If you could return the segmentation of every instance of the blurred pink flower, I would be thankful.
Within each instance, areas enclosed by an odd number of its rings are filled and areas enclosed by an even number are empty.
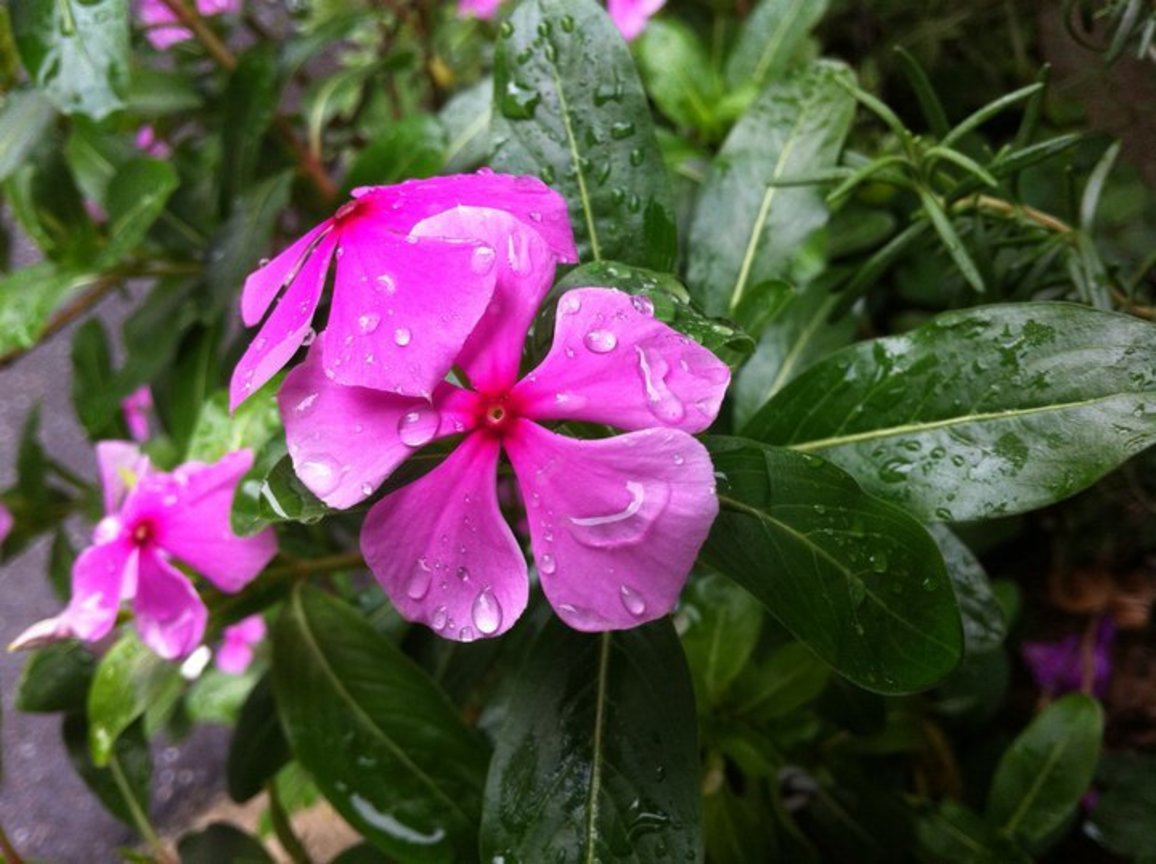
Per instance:
[[[171,564],[171,555],[202,574],[223,592],[236,592],[257,576],[276,552],[276,540],[270,529],[251,537],[237,537],[230,528],[230,513],[236,484],[252,463],[252,453],[246,450],[230,453],[215,463],[188,462],[168,473],[153,470],[136,445],[128,442],[108,441],[97,444],[97,457],[104,491],[105,515],[94,531],[94,543],[75,560],[72,573],[72,596],[66,609],[58,616],[36,623],[13,641],[12,650],[70,637],[91,641],[100,639],[114,627],[122,599],[132,602],[141,640],[165,660],[186,656],[202,641],[207,612],[188,577]]]
[[[704,430],[715,418],[729,380],[729,368],[709,351],[654,318],[650,300],[601,287],[569,290],[559,301],[553,347],[538,367],[518,381],[524,338],[553,279],[555,257],[539,233],[505,213],[463,207],[430,218],[414,228],[415,235],[477,236],[499,250],[497,288],[488,310],[456,361],[473,390],[442,382],[427,401],[333,382],[325,373],[317,347],[287,377],[278,397],[294,469],[307,487],[333,507],[348,507],[364,499],[415,450],[440,437],[465,435],[457,449],[432,472],[382,499],[368,513],[361,534],[362,553],[397,609],[406,619],[425,623],[441,635],[462,641],[504,633],[522,613],[529,598],[526,560],[500,512],[496,483],[500,451],[508,452],[526,507],[533,552],[546,597],[563,620],[576,629],[592,631],[633,627],[667,614],[673,607],[718,509],[708,451],[690,434]],[[576,440],[546,430],[538,421],[575,421],[613,425],[629,433],[599,440]]]
[[[503,0],[459,0],[457,7],[457,14],[461,17],[474,17],[485,20],[492,19],[496,14]]]
[[[643,31],[650,17],[657,13],[665,4],[666,0],[608,0],[607,5],[609,15],[625,39],[630,42]],[[489,20],[495,17],[503,0],[459,0],[456,13],[462,17],[474,17],[485,20]]]
[[[230,404],[234,408],[277,373],[313,335],[311,323],[326,281],[331,259],[337,259],[332,301],[325,333],[319,339],[324,374],[341,384],[362,386],[426,399],[449,370],[463,343],[483,315],[494,289],[495,249],[473,236],[450,232],[415,234],[415,225],[443,211],[501,210],[539,231],[558,260],[572,262],[578,260],[564,200],[536,178],[500,175],[486,169],[477,173],[409,181],[395,186],[355,188],[349,202],[247,278],[242,295],[242,317],[247,326],[256,325],[272,307],[262,327],[235,368],[230,387]]]
[[[1089,654],[1085,654],[1084,635],[1071,634],[1055,641],[1025,642],[1022,646],[1022,654],[1029,671],[1041,690],[1050,695],[1082,690],[1088,675],[1093,694],[1101,698],[1106,694],[1111,675],[1111,654],[1115,636],[1115,626],[1111,616],[1103,616],[1097,624]],[[1090,669],[1085,669],[1085,655],[1090,662]]]
[[[241,675],[247,670],[253,659],[255,646],[266,637],[266,625],[262,615],[256,614],[244,619],[240,622],[224,629],[221,644],[215,655],[216,664],[219,670],[230,675]]]
[[[11,513],[4,504],[0,501],[0,544],[2,544],[10,532],[14,524],[14,520]]]
[[[142,442],[148,439],[150,432],[150,418],[153,411],[153,403],[150,389],[146,384],[133,392],[120,402],[125,422],[131,437],[138,442]]]
[[[139,128],[134,138],[134,146],[148,156],[158,159],[167,159],[171,154],[171,148],[167,142],[157,136],[152,126],[145,124]]]
[[[157,50],[165,50],[175,43],[191,39],[193,35],[189,29],[179,24],[177,17],[163,0],[138,0],[137,15],[145,30],[146,37]],[[235,12],[240,8],[240,0],[196,0],[195,7],[198,14],[206,16]]]

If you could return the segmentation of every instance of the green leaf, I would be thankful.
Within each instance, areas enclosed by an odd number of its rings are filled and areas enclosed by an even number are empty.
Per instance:
[[[273,45],[260,44],[242,54],[230,77],[223,99],[224,110],[222,120],[222,150],[228,157],[222,160],[220,202],[222,212],[229,213],[235,197],[246,191],[256,174],[263,138],[273,120],[279,99],[282,82]]]
[[[728,60],[726,68],[727,80],[732,88],[748,85],[753,85],[760,89],[770,81],[778,80],[791,62],[799,53],[810,32],[827,12],[828,0],[762,0],[742,25],[737,42]]]
[[[1117,854],[1125,856],[1142,864],[1156,863],[1156,757],[1149,753],[1133,752],[1119,752],[1106,755],[1101,762],[1098,772],[1097,785],[1102,791],[1091,816],[1093,835],[1101,844]]]
[[[750,594],[717,574],[707,574],[693,579],[683,592],[676,620],[700,709],[704,713],[720,701],[726,690],[747,664],[758,640],[761,629],[763,609]]]
[[[487,77],[475,85],[456,94],[444,106],[439,116],[447,141],[442,157],[443,170],[447,173],[459,172],[471,169],[483,163],[488,155],[494,87],[492,78]]]
[[[919,195],[922,206],[948,252],[968,283],[978,292],[983,293],[985,289],[984,281],[946,212],[935,195],[927,190],[919,188]]]
[[[941,141],[942,146],[949,147],[964,137],[976,128],[1013,105],[1032,96],[1042,89],[1044,84],[1037,82],[1007,94],[982,107],[952,129]]]
[[[120,820],[133,827],[138,824],[133,814],[133,808],[140,812],[147,812],[149,804],[149,793],[152,774],[152,759],[142,722],[132,723],[119,737],[115,746],[115,767],[96,766],[87,745],[89,729],[83,711],[68,713],[62,722],[62,735],[67,753],[73,768],[106,809]],[[115,775],[116,770],[120,772],[133,800],[128,802]]]
[[[967,653],[973,654],[991,651],[1001,646],[1007,635],[1007,627],[1001,607],[994,594],[986,572],[972,551],[946,525],[929,525],[929,531],[936,542],[944,559],[960,607]]]
[[[955,521],[979,519],[1027,511],[1069,497],[1156,440],[1156,327],[1136,318],[1063,303],[1025,303],[983,307],[946,313],[904,335],[863,342],[847,348],[818,363],[775,396],[748,425],[743,433],[759,440],[821,455],[850,472],[868,490],[930,520]]]
[[[35,90],[22,89],[9,92],[0,111],[0,181],[5,179],[24,162],[26,158],[44,139],[55,116],[52,106]]]
[[[294,471],[291,459],[285,454],[272,468],[258,486],[256,515],[262,527],[269,524],[288,521],[310,524],[318,521],[333,512],[325,503],[316,497],[300,480]],[[247,530],[255,530],[257,522],[246,526]]]
[[[851,83],[852,72],[840,63],[821,61],[768,87],[730,132],[701,190],[690,231],[687,279],[692,295],[710,315],[733,314],[741,305],[747,292],[763,281],[779,278],[794,284],[802,281],[800,249],[808,238],[828,220],[828,210],[819,191],[809,187],[781,187],[773,184],[783,178],[809,175],[835,167],[854,113],[854,100],[839,82]]]
[[[154,717],[165,713],[180,695],[184,685],[177,666],[154,655],[133,632],[125,632],[99,662],[88,696],[89,747],[95,764],[101,768],[107,765],[116,741],[129,726],[148,711]]]
[[[881,693],[906,693],[926,688],[945,676],[961,658],[962,640],[959,614],[944,565],[933,540],[917,522],[898,508],[864,494],[849,475],[821,459],[736,438],[706,439],[719,480],[720,512],[701,555],[707,563],[745,587],[800,640],[843,675],[864,688]]]
[[[1095,700],[1083,694],[1069,694],[1050,705],[1018,736],[1000,760],[990,789],[986,814],[990,822],[1000,826],[1001,832],[1033,852],[1041,852],[1055,832],[1075,810],[1092,781],[1100,751],[1104,720],[1103,711]]]
[[[125,395],[116,384],[107,334],[101,321],[92,317],[76,330],[72,344],[72,399],[77,418],[85,428],[90,440],[124,437],[117,419],[121,398]]]
[[[67,114],[80,113],[99,120],[123,106],[123,97],[129,74],[130,50],[128,0],[11,0],[10,12],[15,39],[23,63],[36,85],[58,109]]]
[[[262,388],[230,415],[228,405],[228,393],[223,390],[217,391],[202,403],[201,410],[189,441],[186,460],[214,462],[230,452],[244,448],[257,452],[281,429],[280,416],[275,397],[276,385]]]
[[[98,260],[98,267],[109,268],[120,262],[143,241],[148,231],[157,220],[180,181],[175,169],[166,161],[141,158],[130,161],[117,170],[109,184],[106,205],[109,221],[108,234],[109,240]]]
[[[17,686],[15,705],[18,710],[26,712],[45,713],[83,709],[96,664],[93,654],[82,644],[73,640],[49,645],[34,652],[25,665]]]
[[[289,760],[290,750],[281,727],[280,719],[269,678],[265,677],[254,686],[242,707],[230,744],[226,768],[227,787],[230,797],[241,804],[257,795]]]
[[[424,114],[409,117],[395,123],[374,138],[358,155],[350,168],[345,184],[348,189],[368,185],[396,183],[406,179],[431,177],[442,169],[446,143],[446,133],[438,119]]]
[[[788,715],[812,703],[825,690],[831,679],[830,667],[819,658],[806,646],[797,642],[790,642],[776,650],[765,661],[752,664],[735,683],[733,699],[734,712],[749,720],[766,723]]]
[[[452,861],[472,859],[487,755],[485,740],[465,726],[446,697],[414,663],[351,608],[316,590],[302,587],[293,593],[274,630],[273,685],[287,736],[298,759],[342,816],[384,851],[403,861]]]
[[[947,799],[937,807],[921,817],[916,826],[916,835],[919,848],[936,864],[1030,864],[1031,858],[1013,843],[1001,836],[991,824],[962,804]]]
[[[944,138],[949,133],[949,125],[945,111],[925,71],[912,54],[900,46],[896,46],[894,50],[901,70],[916,96],[931,132],[938,140]]]
[[[217,822],[200,831],[187,833],[179,840],[178,849],[181,864],[250,864],[273,864],[273,859],[258,840],[229,823]]]
[[[79,289],[92,282],[95,277],[62,270],[55,264],[46,261],[20,269],[0,278],[0,354],[15,350],[28,349],[35,345],[56,308]]]
[[[699,35],[686,24],[677,20],[657,19],[649,23],[635,44],[640,70],[649,94],[659,109],[676,125],[687,129],[698,130],[708,139],[714,139],[720,130],[717,113],[722,88]]]
[[[740,370],[732,391],[736,426],[740,428],[775,394],[816,361],[851,341],[857,325],[857,316],[845,315],[833,322],[829,320],[839,298],[831,290],[829,280],[820,279],[797,291],[792,291],[782,309],[765,330],[753,355]]]
[[[202,107],[203,100],[194,83],[195,79],[174,71],[165,71],[138,65],[133,71],[126,96],[127,110],[135,115],[158,116],[193,111]]]
[[[525,0],[502,25],[495,55],[495,113],[491,124],[494,147],[492,166],[501,172],[537,174],[567,199],[581,259],[613,259],[662,271],[671,270],[677,251],[675,220],[666,172],[654,133],[650,112],[630,53],[606,12],[593,0]]]
[[[579,862],[702,861],[700,784],[693,694],[680,646],[669,621],[659,621],[631,630],[599,634],[577,633],[553,619],[540,635],[514,685],[489,774],[480,842],[483,860]]]

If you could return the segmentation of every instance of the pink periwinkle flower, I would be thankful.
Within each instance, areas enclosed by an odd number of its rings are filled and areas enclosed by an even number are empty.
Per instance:
[[[1033,678],[1043,692],[1053,695],[1082,690],[1087,676],[1090,672],[1092,694],[1101,698],[1106,695],[1111,676],[1111,654],[1115,636],[1115,626],[1111,616],[1103,616],[1097,624],[1089,654],[1085,652],[1083,634],[1071,634],[1055,641],[1025,642],[1022,647],[1022,655]],[[1085,669],[1086,655],[1092,668]]]
[[[256,614],[244,619],[240,622],[224,629],[221,644],[215,655],[215,661],[219,670],[230,675],[241,675],[247,670],[254,657],[254,647],[266,637],[266,625],[262,615]]]
[[[14,519],[11,513],[4,504],[0,501],[0,544],[2,544],[10,532],[14,524]]]
[[[503,0],[459,0],[457,7],[457,13],[459,17],[473,17],[484,20],[489,20],[496,16],[498,10]]]
[[[578,260],[564,200],[535,177],[500,175],[484,169],[478,173],[410,181],[395,186],[360,188],[331,218],[314,227],[281,254],[247,277],[242,296],[242,318],[249,327],[259,323],[283,288],[284,292],[234,371],[230,388],[230,404],[235,407],[279,371],[312,335],[311,322],[323,290],[331,259],[337,259],[332,301],[326,331],[319,336],[321,366],[328,377],[340,384],[362,386],[427,400],[453,364],[459,350],[484,313],[494,292],[496,254],[506,252],[467,234],[418,232],[415,227],[434,214],[459,207],[464,214],[479,208],[494,208],[538,230],[555,258],[568,263]]]
[[[148,156],[158,159],[167,159],[171,156],[172,150],[169,144],[163,139],[157,136],[155,130],[151,125],[145,124],[140,127],[134,137],[134,146]]]
[[[130,435],[136,442],[144,442],[150,435],[150,418],[154,408],[150,388],[146,385],[132,392],[121,403],[124,419]]]
[[[139,0],[137,8],[138,17],[145,28],[145,35],[154,48],[164,51],[176,43],[189,40],[193,35],[189,29],[180,24],[179,20],[167,4],[159,0]],[[195,9],[202,16],[209,16],[234,12],[239,9],[240,0],[196,0]]]
[[[269,529],[251,537],[237,537],[230,527],[230,512],[236,484],[253,463],[250,450],[232,452],[215,463],[187,462],[171,472],[154,471],[134,443],[107,440],[97,445],[97,457],[104,492],[105,516],[94,530],[94,543],[82,552],[72,568],[72,599],[60,615],[33,625],[13,642],[13,650],[70,637],[94,642],[114,628],[121,601],[131,601],[142,641],[165,660],[183,657],[201,644],[208,613],[189,578],[171,563],[170,556],[179,559],[225,592],[236,592],[257,576],[277,551],[275,537]]]
[[[665,5],[666,0],[607,0],[608,13],[626,41],[631,41],[641,34],[649,19]],[[503,0],[459,0],[456,13],[461,17],[473,17],[485,20],[494,19]]]
[[[537,368],[518,380],[524,337],[553,279],[556,258],[544,236],[505,212],[460,207],[422,221],[412,232],[420,237],[475,236],[498,250],[497,287],[486,313],[456,361],[470,387],[442,381],[428,401],[334,382],[326,374],[317,346],[287,377],[278,397],[294,468],[304,483],[331,506],[346,508],[366,498],[408,455],[437,438],[462,434],[461,443],[443,463],[422,478],[383,498],[369,511],[361,533],[361,551],[398,611],[408,620],[425,623],[444,637],[464,641],[503,633],[521,615],[529,599],[526,559],[498,507],[497,472],[501,450],[507,453],[526,505],[532,549],[546,597],[565,623],[584,631],[630,628],[671,611],[718,509],[713,471],[707,451],[690,433],[702,431],[714,420],[729,381],[729,368],[709,351],[654,318],[650,300],[605,288],[579,288],[560,298],[552,349]],[[577,440],[545,429],[543,421],[577,421],[614,425],[627,434],[594,440]]]

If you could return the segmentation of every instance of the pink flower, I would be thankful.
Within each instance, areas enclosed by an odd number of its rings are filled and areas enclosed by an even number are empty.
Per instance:
[[[554,255],[541,235],[503,212],[460,209],[421,222],[414,233],[480,237],[507,254],[499,255],[497,288],[489,310],[467,342],[457,362],[472,390],[443,381],[428,401],[332,382],[325,374],[317,347],[288,375],[278,397],[294,467],[306,486],[332,506],[346,508],[364,499],[414,451],[438,437],[465,435],[457,449],[431,473],[380,500],[369,512],[361,534],[362,553],[401,615],[461,641],[504,633],[522,613],[529,597],[526,561],[499,508],[496,485],[500,451],[507,452],[526,505],[533,552],[547,599],[570,627],[590,631],[633,627],[671,611],[717,511],[712,465],[704,447],[689,434],[705,429],[714,420],[729,380],[729,369],[712,353],[653,318],[651,302],[610,289],[584,288],[567,292],[559,301],[553,348],[535,370],[518,381],[523,339],[554,276]],[[595,440],[576,440],[546,430],[539,421],[574,421],[615,425],[629,433]]]
[[[138,442],[143,442],[149,437],[150,429],[149,423],[153,408],[153,403],[149,387],[145,385],[132,392],[121,403],[124,419],[131,437]]]
[[[155,471],[133,443],[107,440],[96,447],[104,494],[106,517],[95,527],[93,544],[81,553],[72,569],[72,600],[59,616],[34,624],[12,643],[12,650],[69,637],[92,641],[102,638],[114,627],[121,600],[131,600],[140,637],[151,649],[166,660],[185,656],[202,641],[207,610],[188,578],[170,563],[170,554],[202,574],[222,591],[237,592],[260,572],[277,551],[271,530],[246,539],[233,534],[229,518],[235,486],[252,464],[252,453],[246,450],[230,453],[214,464],[189,462],[168,473]]]
[[[179,24],[177,17],[163,0],[138,0],[137,14],[145,29],[146,38],[157,50],[165,50],[175,43],[191,39],[193,35],[189,29]],[[209,16],[237,11],[241,0],[195,0],[196,11],[202,16]]]
[[[283,287],[285,291],[233,372],[229,398],[234,408],[282,368],[313,333],[310,325],[324,287],[331,258],[337,259],[332,302],[326,331],[321,335],[321,363],[327,376],[341,384],[362,386],[427,399],[452,365],[462,345],[483,314],[493,293],[495,249],[470,235],[416,231],[424,219],[443,211],[503,211],[538,230],[548,243],[550,256],[571,263],[577,256],[564,200],[535,178],[498,175],[485,169],[477,174],[430,178],[389,187],[363,187],[329,219],[313,228],[282,253],[247,278],[242,297],[242,318],[251,327],[261,320]]]
[[[631,41],[641,34],[651,16],[657,13],[665,4],[666,0],[608,0],[608,12],[626,41]]]
[[[1115,626],[1111,616],[1103,616],[1091,636],[1092,642],[1086,646],[1082,634],[1071,634],[1053,642],[1025,642],[1022,646],[1022,655],[1032,677],[1044,692],[1053,695],[1084,689],[1085,681],[1090,685],[1092,693],[1101,698],[1106,695],[1111,676],[1111,656],[1115,635]]]
[[[143,124],[138,130],[134,138],[134,146],[148,156],[158,159],[168,159],[172,152],[171,148],[165,140],[158,137],[153,127],[148,124]]]
[[[219,670],[230,675],[239,675],[244,673],[254,658],[253,648],[265,638],[266,632],[265,620],[258,614],[244,619],[237,624],[224,629],[221,645],[215,654],[216,664]]]
[[[12,514],[2,502],[0,502],[0,544],[2,544],[7,537],[13,527],[14,521]]]
[[[457,13],[459,17],[474,17],[484,20],[491,20],[496,14],[503,0],[459,0],[457,7]]]

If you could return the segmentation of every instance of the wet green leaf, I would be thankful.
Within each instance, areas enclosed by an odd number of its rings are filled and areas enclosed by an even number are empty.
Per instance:
[[[165,207],[168,200],[179,184],[178,172],[167,162],[153,159],[139,158],[128,162],[118,169],[110,181],[106,198],[108,217],[108,243],[98,259],[98,267],[109,268],[120,262],[140,244]]]
[[[1084,488],[1156,440],[1156,327],[1139,319],[1062,303],[1025,303],[985,307],[946,313],[907,334],[859,343],[822,360],[782,390],[750,422],[743,433],[762,441],[825,457],[851,473],[869,491],[930,520],[953,521],[986,518],[1025,511],[1058,501]]]
[[[476,829],[488,749],[482,737],[466,727],[446,697],[422,671],[350,607],[315,590],[302,587],[293,593],[274,630],[273,684],[284,727],[294,753],[338,812],[377,846],[401,862],[469,861],[475,857]]]
[[[126,824],[136,827],[131,808],[136,807],[142,812],[148,812],[150,787],[153,767],[148,742],[141,722],[132,723],[118,738],[115,747],[116,766],[97,766],[86,743],[89,731],[83,711],[66,714],[62,724],[62,735],[69,759],[77,773],[106,809]],[[119,771],[132,796],[132,804],[127,801],[115,777],[114,771]]]
[[[649,109],[630,53],[604,9],[593,0],[529,0],[518,5],[501,27],[495,55],[495,111],[491,124],[494,147],[492,166],[500,171],[537,174],[567,199],[581,259],[612,259],[664,271],[671,270],[677,251],[675,221],[668,180],[655,135]]]
[[[991,651],[1001,646],[1007,634],[1007,624],[983,566],[969,548],[947,526],[935,524],[928,527],[944,558],[961,611],[967,654],[973,654]]]
[[[849,69],[841,64],[822,60],[768,87],[731,130],[703,185],[690,231],[687,281],[693,297],[712,315],[735,314],[747,292],[763,281],[777,278],[796,284],[805,275],[799,252],[807,238],[828,221],[828,211],[820,191],[813,187],[783,187],[771,184],[786,178],[812,175],[835,167],[854,113],[854,100],[843,86],[854,79]]]
[[[887,694],[922,690],[947,675],[960,659],[963,641],[958,609],[941,556],[926,530],[902,510],[864,494],[850,476],[824,460],[738,438],[707,438],[718,479],[721,510],[701,555],[706,562],[747,589],[802,642],[842,674],[866,689]]]
[[[281,428],[280,417],[275,398],[276,386],[265,386],[230,414],[228,406],[228,393],[223,390],[216,392],[203,402],[189,442],[186,460],[214,462],[230,452],[245,448],[258,453]]]
[[[574,862],[702,861],[701,808],[695,711],[691,685],[678,641],[668,620],[658,621],[632,630],[590,635],[570,630],[554,618],[540,636],[514,686],[489,775],[480,842],[483,860]]]
[[[35,90],[14,90],[7,94],[0,112],[0,182],[8,177],[43,140],[54,117],[52,106]]]
[[[810,32],[827,12],[828,0],[762,0],[743,23],[738,40],[728,60],[726,69],[728,81],[733,88],[751,84],[760,89],[769,82],[779,79],[790,63],[798,55]]]

